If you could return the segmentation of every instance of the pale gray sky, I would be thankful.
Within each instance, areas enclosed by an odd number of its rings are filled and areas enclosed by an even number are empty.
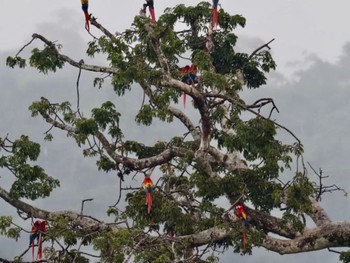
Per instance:
[[[270,45],[278,66],[276,73],[271,74],[268,84],[263,89],[244,92],[248,102],[261,97],[273,97],[281,113],[273,116],[294,132],[304,143],[306,160],[311,162],[315,168],[322,168],[329,177],[329,184],[336,183],[350,191],[348,157],[350,153],[350,140],[347,135],[350,128],[348,113],[350,109],[348,103],[350,96],[349,62],[350,54],[350,37],[348,33],[350,2],[346,0],[331,1],[319,0],[220,0],[220,4],[226,11],[243,15],[247,20],[246,28],[236,30],[241,39],[240,48],[248,52],[255,50],[257,44],[277,39]],[[75,103],[75,84],[77,71],[67,65],[65,70],[44,77],[33,70],[8,69],[4,66],[6,57],[15,54],[22,45],[29,41],[32,33],[37,32],[63,44],[63,51],[78,60],[84,57],[85,43],[91,39],[84,29],[84,22],[79,0],[66,0],[58,1],[36,0],[23,0],[19,1],[0,0],[0,15],[2,22],[0,26],[0,84],[1,88],[0,105],[0,137],[9,133],[12,139],[23,133],[28,134],[35,140],[40,141],[47,127],[40,118],[32,119],[27,109],[31,102],[43,96],[57,100],[71,100]],[[117,195],[117,182],[115,177],[97,171],[93,160],[82,158],[80,149],[72,149],[67,146],[72,140],[66,138],[65,134],[57,131],[55,142],[44,145],[40,162],[52,176],[61,179],[62,187],[51,195],[56,201],[40,200],[34,204],[49,209],[80,209],[80,200],[93,197],[95,201],[86,206],[86,213],[104,213],[106,207],[114,202]],[[129,26],[134,16],[138,12],[144,1],[98,1],[90,0],[90,10],[99,21],[112,31],[121,31]],[[232,258],[241,262],[305,262],[337,262],[338,255],[325,252],[318,252],[298,255],[282,256],[259,248],[252,257],[229,256],[225,262],[232,262]],[[83,73],[81,87],[82,91],[81,98],[82,107],[100,104],[103,100],[115,98],[110,90],[104,89],[98,91],[92,87],[92,78],[90,74]],[[349,200],[340,193],[325,196],[323,204],[334,220],[350,220]],[[0,257],[10,258],[21,253],[28,241],[24,235],[19,242],[7,241],[0,237]],[[130,130],[129,136],[136,137],[147,133],[146,140],[153,141],[169,131],[158,127],[156,134],[151,134],[149,129],[138,127]],[[171,0],[161,0],[154,2],[157,18],[165,8],[182,2]],[[130,99],[121,101],[116,105],[122,108],[133,103],[138,110],[139,101]],[[15,213],[0,201],[0,214]],[[0,184],[9,183],[1,170]],[[83,183],[97,178],[93,188]],[[133,119],[133,113],[123,119],[126,126],[129,117]],[[199,1],[189,0],[182,3],[194,4]],[[92,33],[100,34],[93,27]],[[76,183],[80,185],[81,189],[76,188]]]
[[[347,28],[350,23],[350,17],[347,12],[350,8],[350,2],[346,0],[337,0],[333,1],[319,0],[220,0],[221,5],[227,12],[241,14],[247,18],[247,24],[244,30],[237,30],[240,34],[261,39],[263,41],[268,41],[273,38],[277,39],[272,45],[274,54],[280,68],[286,69],[286,63],[298,60],[302,63],[304,57],[311,54],[316,54],[322,59],[334,62],[340,54],[343,43],[350,40],[350,36],[347,32]],[[59,26],[64,27],[67,34],[70,29],[72,34],[83,36],[85,40],[89,40],[89,36],[84,31],[80,1],[76,0],[49,1],[45,0],[21,0],[20,4],[16,1],[0,0],[1,6],[0,14],[3,21],[0,26],[0,31],[4,37],[0,38],[0,49],[13,48],[16,44],[25,42],[30,37],[31,33],[38,30],[38,25],[50,23],[50,30],[53,34]],[[138,13],[143,1],[115,1],[111,0],[99,1],[90,0],[90,11],[102,23],[113,31],[123,30],[132,22],[134,14]],[[194,0],[181,1],[169,0],[155,1],[155,8],[157,18],[166,7],[182,3],[194,4],[199,2]]]

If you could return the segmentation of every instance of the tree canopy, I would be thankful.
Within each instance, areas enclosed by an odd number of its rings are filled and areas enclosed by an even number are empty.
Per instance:
[[[28,64],[44,74],[55,72],[68,64],[79,69],[79,80],[81,70],[99,73],[93,84],[98,88],[112,87],[117,97],[122,97],[133,89],[142,90],[144,98],[133,121],[139,126],[151,126],[156,119],[166,127],[177,121],[181,127],[176,136],[147,145],[142,138],[135,140],[129,138],[126,128],[120,124],[120,118],[129,110],[121,108],[113,101],[107,101],[83,114],[79,108],[79,84],[76,101],[57,102],[50,98],[39,97],[29,108],[33,117],[41,117],[49,127],[44,139],[53,143],[55,139],[50,130],[60,130],[75,141],[83,156],[96,161],[97,169],[119,177],[120,194],[114,206],[105,207],[111,222],[105,222],[81,211],[48,211],[27,203],[42,198],[48,198],[63,178],[53,178],[35,163],[40,153],[40,145],[24,135],[17,139],[6,136],[0,139],[0,167],[9,170],[14,177],[11,189],[0,188],[0,197],[16,209],[24,220],[41,220],[46,222],[46,229],[42,233],[44,241],[52,241],[44,250],[44,262],[89,262],[83,247],[92,247],[96,252],[98,262],[218,262],[220,252],[248,254],[254,253],[254,247],[262,247],[281,254],[289,254],[349,246],[350,234],[350,222],[333,222],[319,203],[324,192],[339,190],[337,186],[322,185],[322,173],[318,174],[320,182],[312,182],[308,177],[308,169],[317,173],[311,166],[307,167],[303,158],[303,145],[295,134],[272,117],[279,111],[272,98],[262,98],[249,105],[239,95],[246,89],[253,91],[266,85],[268,73],[275,69],[276,65],[269,51],[272,39],[248,54],[236,51],[237,36],[234,30],[245,25],[245,17],[226,13],[221,7],[218,13],[218,27],[213,26],[211,3],[201,2],[194,6],[179,5],[165,10],[154,24],[143,8],[130,27],[123,32],[113,34],[90,15],[90,24],[102,34],[92,38],[87,47],[87,54],[93,58],[99,54],[106,55],[106,65],[94,65],[75,60],[61,52],[60,45],[37,33],[32,35],[32,40],[13,57],[7,59],[7,66],[24,68]],[[8,216],[0,216],[0,233],[9,238],[16,238],[27,233]],[[41,48],[34,47],[28,60],[19,56],[34,41],[40,41],[45,45]],[[284,143],[276,137],[280,130],[290,135],[292,143]],[[341,252],[340,257],[345,263],[350,261],[349,252]],[[144,178],[152,178],[153,186],[143,187]],[[192,72],[183,72],[186,65],[195,66]],[[188,98],[185,111],[181,102],[183,95]],[[152,203],[145,205],[149,200],[144,197],[151,191]],[[15,255],[19,261],[23,255]],[[125,207],[120,200],[127,202]]]

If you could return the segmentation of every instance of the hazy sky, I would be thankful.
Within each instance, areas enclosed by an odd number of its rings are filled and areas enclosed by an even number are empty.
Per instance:
[[[322,168],[325,174],[330,176],[327,183],[336,183],[350,192],[348,157],[350,152],[349,125],[350,74],[350,34],[348,33],[350,2],[346,0],[333,1],[317,0],[246,0],[242,1],[220,0],[221,6],[227,11],[243,15],[247,20],[246,28],[235,31],[241,39],[239,43],[241,49],[251,53],[259,44],[275,39],[270,45],[278,66],[277,71],[270,75],[268,84],[260,90],[249,90],[243,94],[249,103],[260,97],[273,97],[281,113],[273,115],[280,123],[290,128],[304,142],[306,161],[310,161],[316,169]],[[7,55],[14,55],[22,45],[29,41],[33,32],[41,33],[51,40],[56,40],[63,45],[63,51],[78,60],[84,57],[85,44],[91,39],[84,29],[84,20],[79,1],[65,0],[60,1],[32,0],[11,1],[0,0],[1,7],[0,40],[0,138],[9,133],[12,140],[24,132],[39,142],[48,128],[40,118],[32,119],[27,109],[31,102],[43,96],[56,101],[67,100],[75,101],[75,84],[77,71],[67,65],[65,70],[45,76],[39,75],[35,70],[14,70],[4,67]],[[61,179],[62,187],[51,195],[57,201],[39,200],[35,205],[49,209],[80,209],[80,200],[93,197],[94,201],[86,205],[86,213],[98,214],[104,212],[118,197],[117,177],[98,172],[93,160],[82,158],[81,149],[72,149],[67,146],[72,141],[61,132],[54,133],[56,139],[53,143],[44,145],[40,162],[53,177]],[[121,31],[129,26],[134,16],[139,12],[144,1],[98,1],[90,0],[90,12],[112,32]],[[296,262],[313,262],[317,259],[323,262],[337,262],[338,255],[325,252],[317,252],[298,255],[282,256],[260,249],[250,257],[233,256],[241,262]],[[96,90],[92,88],[92,75],[83,72],[81,86],[81,105],[83,109],[115,97],[109,89]],[[346,220],[350,219],[349,200],[340,193],[325,195],[323,203],[333,220]],[[10,258],[23,252],[28,241],[24,235],[19,242],[6,241],[0,236],[0,257]],[[155,133],[146,128],[136,126],[129,131],[128,137],[138,138],[144,134],[146,141],[152,142],[171,130],[158,125]],[[134,118],[134,113],[139,107],[140,102],[130,96],[125,100],[118,101],[117,107],[123,108],[130,107],[130,112],[122,120],[128,126],[128,118]],[[157,18],[167,6],[173,6],[181,2],[177,1],[164,0],[154,2]],[[0,215],[16,212],[0,201]],[[0,182],[2,186],[9,184],[6,174],[0,171]],[[190,0],[181,3],[195,4],[199,1]],[[93,187],[88,183],[92,180],[97,180]],[[92,28],[92,33],[100,35],[96,29]],[[232,262],[232,257],[222,262]]]

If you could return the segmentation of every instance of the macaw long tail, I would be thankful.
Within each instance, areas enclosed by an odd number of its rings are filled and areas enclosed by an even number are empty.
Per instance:
[[[90,24],[89,19],[90,21],[90,16],[88,12],[86,11],[84,11],[85,19],[85,27],[88,32],[90,32]]]
[[[213,27],[216,28],[218,24],[218,13],[217,6],[215,7],[213,7],[212,14],[212,19]]]
[[[42,242],[43,244],[42,235],[40,232],[39,236],[38,245],[38,260],[41,260],[42,258]]]
[[[152,197],[151,193],[147,192],[146,193],[146,201],[148,215],[151,211],[152,203]]]
[[[242,245],[243,251],[246,251],[247,240],[247,236],[246,229],[243,229],[242,234]]]
[[[191,247],[189,252],[190,262],[191,263],[193,263],[194,252],[194,248],[192,247]]]
[[[33,240],[32,247],[32,260],[34,263],[35,259],[34,246],[34,242]]]
[[[174,236],[174,231],[172,230],[170,230],[169,233],[170,240],[173,240]]]
[[[186,94],[187,93],[183,92],[183,99],[184,109],[186,106]]]
[[[154,25],[156,25],[156,21],[155,12],[153,8],[149,7],[149,11]]]

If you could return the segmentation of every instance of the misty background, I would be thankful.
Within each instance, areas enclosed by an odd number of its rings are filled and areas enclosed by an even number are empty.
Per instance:
[[[268,75],[268,84],[257,90],[247,90],[242,94],[247,103],[253,103],[257,98],[272,97],[281,113],[274,112],[273,119],[290,129],[303,143],[305,151],[304,157],[316,170],[322,169],[327,178],[325,184],[336,184],[349,193],[350,189],[348,156],[350,152],[349,124],[350,74],[350,36],[348,32],[350,2],[343,0],[330,1],[320,0],[246,0],[242,1],[220,0],[221,6],[229,13],[243,15],[247,20],[246,27],[235,31],[239,38],[238,49],[248,53],[275,37],[270,45],[272,54],[277,64],[277,70]],[[87,41],[92,40],[84,28],[84,20],[79,1],[21,0],[21,4],[13,1],[0,0],[1,7],[0,40],[0,138],[7,136],[13,140],[24,134],[42,145],[39,163],[49,175],[60,180],[62,186],[55,190],[49,198],[29,203],[46,210],[62,210],[73,209],[80,212],[81,200],[93,197],[93,202],[85,203],[84,212],[107,221],[106,211],[108,206],[115,203],[119,195],[119,180],[115,174],[98,171],[94,159],[84,157],[72,138],[68,138],[63,131],[53,131],[54,138],[53,142],[43,142],[44,133],[50,128],[40,117],[32,118],[28,109],[29,104],[43,96],[54,102],[69,100],[73,105],[77,105],[76,86],[78,70],[68,65],[55,73],[44,75],[30,68],[22,69],[12,69],[5,66],[7,56],[14,56],[22,46],[31,40],[32,33],[38,33],[53,41],[62,44],[62,52],[78,61],[83,58],[86,63],[108,66],[101,56],[93,60],[86,56]],[[169,126],[156,122],[150,127],[138,126],[133,123],[136,113],[142,102],[142,93],[139,87],[133,86],[131,91],[124,98],[117,98],[108,82],[99,90],[93,86],[93,80],[98,74],[83,72],[80,79],[80,109],[88,116],[92,107],[96,107],[108,99],[114,102],[119,110],[125,110],[120,122],[128,139],[138,139],[148,145],[176,134],[182,134],[183,127],[178,123]],[[144,1],[90,1],[89,11],[111,32],[119,32],[129,27]],[[223,255],[220,262],[297,262],[339,262],[337,254],[324,251],[282,256],[258,247],[251,256],[241,256],[228,251]],[[349,200],[342,191],[324,195],[321,203],[334,221],[350,220]],[[0,258],[12,259],[23,252],[28,246],[30,236],[23,233],[18,242],[0,237]],[[181,3],[194,5],[200,1],[189,0],[181,2],[172,0],[155,1],[155,9],[157,17],[168,7]],[[12,181],[10,174],[4,170],[0,170],[0,185],[8,190]],[[0,199],[0,215],[17,215],[16,210]],[[27,58],[31,49],[36,46],[42,46],[41,42],[36,42],[21,54]],[[25,228],[31,230],[30,222],[17,221]],[[292,140],[284,131],[280,133],[281,139]],[[99,37],[100,32],[92,26],[91,33]],[[185,112],[192,114],[189,102]],[[30,251],[25,259],[30,260]],[[184,108],[179,102],[179,108]]]

